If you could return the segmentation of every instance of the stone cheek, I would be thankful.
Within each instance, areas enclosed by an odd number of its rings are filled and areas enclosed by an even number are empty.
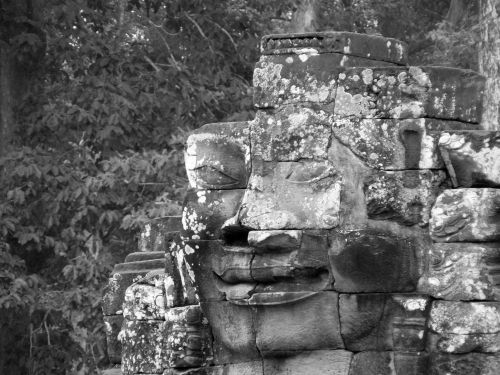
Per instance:
[[[417,238],[408,238],[397,236],[390,232],[367,230],[365,231],[355,231],[347,233],[336,233],[330,236],[330,258],[332,273],[334,280],[334,289],[340,292],[352,293],[369,292],[410,292],[415,290],[418,277],[419,266],[417,261],[422,251],[421,246]]]
[[[476,123],[480,121],[482,91],[484,87],[484,78],[474,72],[450,68],[432,67],[412,67],[408,68],[394,67],[353,68],[339,75],[338,87],[336,96],[335,117],[340,118],[348,117],[367,118],[419,118],[428,117]]]
[[[440,134],[439,145],[440,149],[453,182],[458,186],[463,187],[500,187],[500,132],[478,131],[451,131]]]
[[[500,240],[500,189],[490,189],[492,188],[478,189],[471,188],[465,189],[445,190],[438,198],[435,205],[432,209],[430,223],[430,232],[433,239],[438,242],[474,242],[495,241]]]
[[[300,159],[327,159],[327,151],[331,136],[331,125],[330,116],[325,111],[292,106],[286,106],[272,113],[261,111],[257,112],[256,118],[251,124],[252,159],[259,158],[265,161],[296,161]]]
[[[498,273],[500,269],[500,244],[456,243],[435,243],[429,251],[426,268],[427,270],[420,280],[418,290],[423,293],[429,294],[436,298],[448,300],[500,300],[500,277]]]
[[[375,173],[365,180],[364,186],[367,209],[368,209],[368,218],[378,220],[393,220],[406,225],[412,225],[417,224],[424,226],[428,224],[431,207],[434,203],[446,179],[446,174],[442,171],[434,171],[426,170],[424,171],[412,170],[407,171],[392,171]]]
[[[244,198],[240,215],[241,223],[246,227],[258,230],[283,229],[314,229],[333,228],[339,224],[340,199],[342,178],[331,164],[327,162],[303,161],[299,162],[255,162],[252,176]]]

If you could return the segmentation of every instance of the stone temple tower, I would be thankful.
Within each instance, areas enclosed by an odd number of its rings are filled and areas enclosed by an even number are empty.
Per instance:
[[[474,72],[435,66],[408,66],[405,45],[395,39],[341,32],[264,36],[261,48],[262,55],[254,70],[254,121],[206,124],[191,134],[187,141],[185,157],[190,186],[182,213],[182,229],[169,241],[164,241],[160,251],[165,251],[164,268],[141,274],[120,286],[120,297],[110,288],[106,299],[114,303],[115,320],[124,319],[120,330],[122,374],[127,374],[392,375],[499,375],[500,359],[500,132],[480,130],[484,78]],[[117,344],[117,327],[110,327],[110,342]],[[131,261],[157,258],[158,245],[154,256],[130,256]]]

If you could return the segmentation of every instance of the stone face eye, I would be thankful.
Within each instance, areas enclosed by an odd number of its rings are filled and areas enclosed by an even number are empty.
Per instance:
[[[187,172],[191,187],[195,189],[206,189],[213,190],[246,188],[250,166],[249,161],[249,146],[248,137],[245,133],[245,123],[230,123],[226,124],[207,124],[188,138],[185,159]]]
[[[309,163],[306,165],[301,164],[301,165],[290,170],[290,171],[286,178],[289,182],[299,184],[305,184],[317,182],[331,176],[335,174],[333,167],[325,162],[316,162],[312,163]]]
[[[226,173],[212,166],[205,165],[196,168],[191,172],[196,175],[195,177],[200,188],[206,188],[217,187],[221,189],[233,186],[236,184],[239,184],[241,176],[237,176],[233,177]]]

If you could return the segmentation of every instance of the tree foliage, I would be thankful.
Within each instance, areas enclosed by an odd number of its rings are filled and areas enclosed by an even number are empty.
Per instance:
[[[20,15],[0,4],[0,18],[4,24],[25,26],[1,34],[1,42],[10,47],[19,63],[31,70],[29,90],[13,112],[10,151],[0,158],[0,265],[0,322],[11,331],[12,342],[0,341],[0,373],[58,374],[73,373],[95,373],[107,363],[100,306],[101,293],[112,266],[135,248],[137,231],[151,218],[178,214],[187,182],[182,167],[182,150],[186,133],[207,122],[244,120],[252,118],[251,83],[253,66],[257,59],[259,38],[268,32],[286,32],[301,1],[286,0],[27,0],[32,6],[33,16]],[[447,25],[445,18],[449,5],[448,0],[372,0],[317,0],[317,28],[380,33],[410,42],[412,61],[443,63],[475,68],[476,11],[471,8],[457,25]]]

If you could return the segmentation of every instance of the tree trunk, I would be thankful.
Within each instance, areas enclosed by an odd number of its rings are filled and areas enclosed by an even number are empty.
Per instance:
[[[446,17],[446,21],[448,22],[450,26],[455,27],[464,17],[466,13],[468,0],[451,0],[449,9],[448,10]]]
[[[0,41],[0,119],[0,156],[5,155],[11,140],[14,126],[13,105],[12,83],[13,71],[13,65],[9,46],[7,44]]]
[[[479,61],[480,73],[486,76],[486,86],[484,96],[484,109],[481,124],[484,129],[491,130],[500,130],[500,33],[500,0],[481,0],[480,7],[480,19],[481,43],[479,53]]]
[[[298,9],[294,13],[291,23],[291,27],[290,31],[295,33],[299,33],[317,31],[317,18],[318,0],[301,0],[298,5]]]

